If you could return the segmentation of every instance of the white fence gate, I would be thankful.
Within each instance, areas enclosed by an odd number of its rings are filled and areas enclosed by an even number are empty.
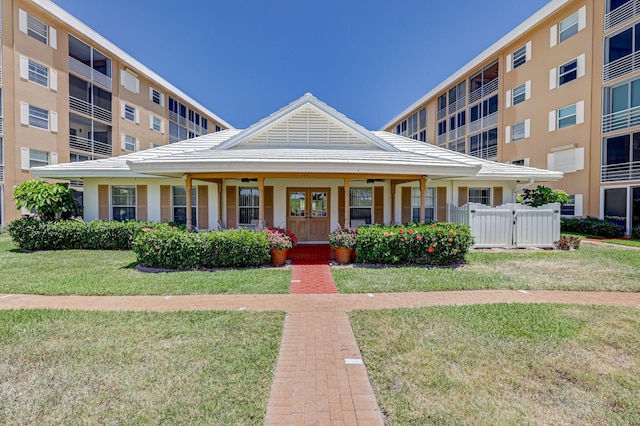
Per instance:
[[[493,208],[480,204],[470,203],[460,207],[450,204],[448,209],[449,221],[460,223],[470,226],[475,242],[474,247],[481,248],[497,247],[512,248],[523,248],[530,247],[553,248],[560,237],[560,204],[556,203],[544,205],[536,208],[516,203],[503,205]]]

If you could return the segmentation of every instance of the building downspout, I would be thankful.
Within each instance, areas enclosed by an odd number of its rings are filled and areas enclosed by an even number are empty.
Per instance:
[[[513,191],[514,199],[515,199],[517,192],[528,188],[532,186],[535,182],[535,178],[530,178],[528,183],[521,187],[517,188]]]

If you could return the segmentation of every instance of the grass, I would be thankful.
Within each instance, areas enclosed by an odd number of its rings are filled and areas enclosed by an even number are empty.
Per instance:
[[[289,269],[226,269],[213,272],[181,272],[158,274],[141,273],[135,270],[136,256],[130,251],[91,251],[85,250],[51,251],[24,253],[18,250],[8,236],[0,236],[0,293],[12,293],[60,295],[141,295],[214,294],[263,294],[288,293],[291,273]]]
[[[640,310],[633,308],[551,305],[505,304],[374,311],[356,311],[350,313],[351,321],[380,406],[392,424],[640,424],[640,416]]]
[[[261,424],[265,413],[285,315],[278,313],[222,312],[137,313],[56,311],[51,310],[0,311],[0,419],[6,424]]]
[[[615,239],[606,239],[601,241],[604,243],[613,244],[631,247],[636,247],[640,248],[640,240]]]
[[[590,244],[582,244],[579,250],[571,251],[497,252],[473,252],[469,254],[465,265],[456,269],[442,268],[400,267],[396,268],[368,268],[356,266],[352,268],[333,268],[332,273],[338,289],[339,293],[393,292],[453,290],[500,289],[521,289],[528,290],[541,289],[602,291],[640,291],[640,251],[623,249],[609,246]]]

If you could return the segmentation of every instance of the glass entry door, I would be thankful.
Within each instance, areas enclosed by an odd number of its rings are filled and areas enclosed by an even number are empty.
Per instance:
[[[327,241],[330,230],[329,205],[330,188],[288,188],[287,191],[287,229],[295,233],[299,241]]]

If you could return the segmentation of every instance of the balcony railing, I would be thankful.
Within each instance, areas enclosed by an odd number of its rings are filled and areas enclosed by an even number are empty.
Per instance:
[[[69,99],[70,109],[98,119],[107,122],[112,123],[112,112],[103,108],[93,105],[86,101],[70,96]]]
[[[3,117],[0,117],[0,134],[1,134],[5,133],[3,131]]]
[[[640,14],[640,0],[632,0],[621,6],[612,11],[605,14],[604,25],[604,30],[608,31],[634,17]]]
[[[69,145],[71,149],[75,149],[94,154],[106,156],[112,156],[112,146],[107,143],[96,141],[80,137],[74,135],[70,135],[70,140]]]
[[[3,182],[4,180],[4,166],[2,165],[0,165],[0,182]]]
[[[610,182],[631,181],[640,180],[640,161],[634,161],[636,162],[631,162],[606,165],[602,165],[601,176],[601,182]]]
[[[485,84],[481,87],[475,90],[469,94],[469,103],[472,103],[498,90],[499,82],[499,78],[495,78],[495,79]]]
[[[602,132],[604,133],[640,125],[640,106],[604,115],[602,119]]]
[[[96,70],[72,57],[69,57],[69,69],[74,72],[109,89],[113,88],[112,87],[112,79]]]
[[[603,68],[603,82],[607,82],[613,80],[640,69],[640,51],[637,51],[631,54],[604,65]]]
[[[469,154],[476,157],[484,159],[494,158],[497,157],[497,145],[492,145],[494,146],[485,147],[475,150],[470,150]]]
[[[444,134],[438,135],[436,141],[437,145],[442,145],[446,143],[447,139],[447,135],[446,133]]]
[[[437,119],[439,120],[445,117],[446,117],[447,113],[447,107],[441,108],[443,109],[438,110],[437,115]]]
[[[469,127],[468,131],[471,133],[478,131],[486,127],[493,126],[497,124],[498,120],[498,114],[499,113],[495,112],[487,116],[477,120],[469,123]]]
[[[459,110],[465,107],[466,103],[466,97],[463,96],[463,97],[459,99],[453,103],[449,105],[449,114],[450,114]]]
[[[449,141],[453,141],[457,139],[466,135],[466,126],[461,126],[448,132],[448,139]]]
[[[426,118],[424,119],[419,120],[419,128],[420,130],[424,130],[426,127]]]
[[[169,120],[179,124],[180,125],[186,127],[187,125],[187,120],[186,118],[179,115],[172,111],[169,111]]]

